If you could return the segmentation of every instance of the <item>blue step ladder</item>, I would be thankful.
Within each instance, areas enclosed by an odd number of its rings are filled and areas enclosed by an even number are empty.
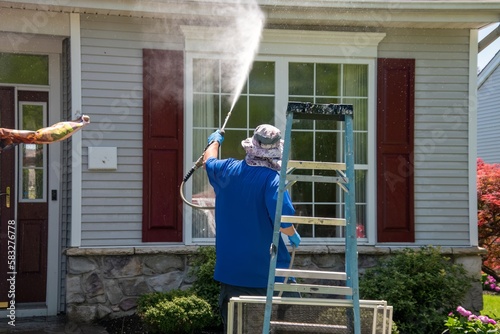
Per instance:
[[[346,328],[349,333],[360,334],[360,312],[358,270],[357,245],[356,223],[353,127],[353,106],[348,104],[316,104],[305,102],[289,102],[286,111],[286,125],[280,181],[274,225],[273,240],[270,250],[271,254],[263,327],[262,334],[269,334],[272,326],[280,324],[271,320],[274,291],[284,291],[315,294],[321,294],[342,295],[352,303],[352,311],[348,312],[348,323]],[[337,272],[283,269],[276,269],[278,244],[281,237],[280,228],[281,222],[289,222],[295,224],[309,224],[345,226],[345,272]],[[295,119],[312,120],[328,120],[344,123],[344,163],[289,160],[291,149],[292,124]],[[325,182],[338,184],[345,191],[345,219],[326,217],[282,216],[282,207],[284,194],[291,185],[297,182]],[[325,280],[345,281],[345,285],[289,284],[275,282],[275,276],[284,277],[309,278]],[[291,174],[298,169],[336,171],[338,176],[297,175]]]

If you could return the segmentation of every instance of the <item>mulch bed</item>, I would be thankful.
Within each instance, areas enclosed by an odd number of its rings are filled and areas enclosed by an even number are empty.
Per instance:
[[[112,319],[103,319],[99,321],[99,325],[103,326],[109,334],[146,334],[148,333],[140,317],[135,314],[134,315],[126,316],[118,318]]]
[[[104,327],[109,334],[148,334],[148,332],[140,317],[135,314],[131,315],[122,317],[114,319],[104,319],[99,321],[99,325]],[[206,329],[197,334],[221,334],[224,332],[220,329]]]

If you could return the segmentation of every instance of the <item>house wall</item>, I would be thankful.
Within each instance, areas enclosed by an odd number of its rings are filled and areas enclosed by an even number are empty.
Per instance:
[[[498,130],[500,126],[500,114],[498,106],[500,105],[500,74],[499,63],[500,65],[500,57],[498,53],[492,62],[491,66],[496,65],[491,69],[484,68],[482,71],[491,70],[491,74],[487,77],[478,89],[478,97],[477,95],[478,105],[477,144],[477,153],[478,157],[483,159],[487,163],[500,163],[500,147],[498,144],[500,141],[500,131]],[[486,73],[481,73],[479,77]]]
[[[84,15],[81,20],[82,30],[82,95],[84,112],[90,115],[93,123],[83,134],[82,219],[82,246],[141,246],[142,193],[142,48],[152,48],[183,49],[183,37],[175,22],[166,23],[160,20],[137,19],[105,16]],[[415,145],[415,213],[416,245],[470,246],[469,234],[468,169],[468,94],[469,32],[452,30],[389,29],[379,46],[379,57],[416,58]],[[87,146],[118,147],[118,169],[114,171],[87,170]]]

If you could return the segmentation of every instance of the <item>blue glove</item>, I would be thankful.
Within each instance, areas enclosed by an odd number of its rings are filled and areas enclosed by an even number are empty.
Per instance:
[[[301,239],[300,234],[299,236],[298,232],[295,232],[295,234],[291,236],[288,236],[290,243],[293,247],[298,248],[299,244],[300,246]]]
[[[209,144],[213,142],[218,142],[221,146],[224,139],[224,132],[219,130],[217,130],[211,134],[208,138],[207,140],[207,144]]]

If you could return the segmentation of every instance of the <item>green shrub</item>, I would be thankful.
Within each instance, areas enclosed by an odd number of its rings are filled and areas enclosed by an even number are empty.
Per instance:
[[[178,289],[164,292],[156,292],[150,293],[140,296],[137,302],[137,313],[140,317],[145,313],[148,308],[155,306],[161,302],[166,301],[171,301],[177,297],[185,297],[189,296],[193,294],[190,290],[182,290]]]
[[[418,334],[441,333],[449,312],[453,310],[462,303],[466,293],[472,281],[467,275],[463,266],[451,263],[449,259],[441,255],[439,248],[425,247],[418,250],[406,249],[388,258],[379,261],[378,265],[367,270],[360,278],[360,298],[365,299],[386,300],[388,304],[393,306],[394,312],[393,317],[401,334]]]
[[[173,290],[165,292],[156,292],[143,295],[138,300],[137,314],[142,318],[145,323],[153,332],[158,331],[169,333],[178,333],[174,330],[186,321],[186,315],[197,324],[196,326],[203,325],[203,327],[196,327],[196,329],[206,328],[215,329],[220,328],[222,325],[218,304],[218,300],[220,289],[220,284],[213,279],[215,264],[215,247],[211,246],[200,247],[193,258],[193,266],[189,273],[194,279],[192,287],[186,290]],[[198,311],[203,315],[198,321],[193,309],[195,303],[203,307]],[[192,330],[189,325],[181,325],[185,328]],[[209,306],[207,316],[206,311],[205,304]],[[192,302],[186,303],[186,298]],[[203,301],[203,306],[199,301]],[[169,326],[173,326],[171,331]]]
[[[202,329],[208,326],[212,318],[211,306],[204,300],[194,295],[184,297],[174,297],[171,301],[167,300],[162,300],[152,306],[147,307],[142,317],[144,321],[147,325],[149,330],[154,333],[193,333]]]
[[[214,280],[213,275],[214,275],[216,256],[215,247],[211,246],[202,246],[204,247],[199,247],[197,252],[193,259],[193,266],[190,271],[190,275],[195,277],[192,287],[192,292],[209,303],[212,309],[213,314],[212,327],[217,327],[222,325],[218,303],[220,291],[220,283]]]

